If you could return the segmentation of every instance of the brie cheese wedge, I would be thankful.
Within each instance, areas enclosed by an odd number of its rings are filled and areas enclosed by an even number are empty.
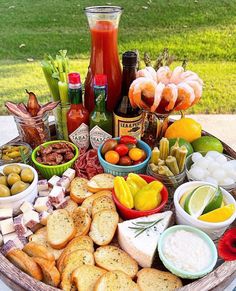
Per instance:
[[[136,260],[141,267],[151,267],[154,259],[160,235],[165,231],[164,230],[170,226],[172,222],[172,217],[173,213],[170,211],[166,211],[166,212],[154,214],[149,216],[137,218],[137,219],[128,220],[118,224],[118,240],[120,247]],[[140,233],[140,231],[136,228],[141,228],[146,228],[146,230]]]

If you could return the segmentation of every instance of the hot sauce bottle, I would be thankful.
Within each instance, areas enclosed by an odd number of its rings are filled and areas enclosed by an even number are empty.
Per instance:
[[[83,106],[82,101],[82,86],[80,77],[80,73],[71,73],[68,75],[69,81],[69,97],[71,104],[69,111],[67,113],[67,124],[68,134],[71,141],[80,149],[86,150],[89,146],[89,113],[87,109]]]
[[[140,140],[141,135],[142,117],[141,110],[138,108],[132,108],[129,99],[128,95],[130,84],[131,86],[132,81],[136,79],[137,61],[137,54],[132,51],[126,51],[122,56],[123,71],[122,84],[121,96],[120,101],[117,105],[115,109],[113,114],[114,120],[114,135],[118,137],[125,135],[133,136]]]
[[[101,143],[110,138],[112,138],[112,114],[106,110],[107,92],[107,76],[103,74],[97,74],[94,78],[94,83],[93,88],[94,86],[95,105],[95,109],[91,112],[90,117],[90,140],[91,146],[95,149],[97,149]]]

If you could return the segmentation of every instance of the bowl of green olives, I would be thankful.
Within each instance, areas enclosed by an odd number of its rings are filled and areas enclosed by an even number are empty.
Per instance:
[[[31,166],[24,164],[18,163],[16,164],[11,164],[0,166],[0,208],[13,208],[14,213],[18,212],[20,207],[25,200],[32,203],[37,195],[37,191],[38,175],[35,169]]]

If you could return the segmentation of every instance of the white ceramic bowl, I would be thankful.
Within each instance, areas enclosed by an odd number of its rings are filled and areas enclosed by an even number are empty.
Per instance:
[[[174,194],[174,203],[176,211],[176,220],[177,224],[184,225],[189,225],[200,229],[206,233],[214,240],[219,238],[225,231],[228,227],[236,218],[236,210],[234,213],[229,219],[223,222],[216,223],[204,222],[192,217],[180,206],[179,201],[183,194],[190,190],[202,185],[209,185],[216,186],[209,183],[201,181],[195,181],[191,182],[188,182],[184,184],[177,188]],[[224,201],[228,204],[234,204],[236,209],[236,202],[233,196],[223,188],[220,188],[224,197]]]
[[[20,166],[23,168],[29,168],[33,171],[34,175],[34,179],[33,181],[27,189],[15,195],[7,197],[0,197],[0,209],[7,208],[13,208],[14,214],[18,214],[19,210],[20,207],[24,201],[33,202],[37,195],[38,190],[37,192],[38,175],[36,171],[33,167],[30,166],[25,164],[18,163],[16,164]],[[4,167],[8,166],[6,165],[2,166],[0,166],[0,172],[2,172]]]

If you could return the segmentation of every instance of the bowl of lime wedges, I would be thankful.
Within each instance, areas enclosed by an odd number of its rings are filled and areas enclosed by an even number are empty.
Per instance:
[[[219,238],[229,226],[236,218],[236,202],[233,196],[226,190],[213,184],[201,181],[191,181],[183,184],[177,188],[174,194],[174,203],[176,211],[176,218],[177,224],[188,225],[196,227],[202,230],[210,236],[213,240]]]

